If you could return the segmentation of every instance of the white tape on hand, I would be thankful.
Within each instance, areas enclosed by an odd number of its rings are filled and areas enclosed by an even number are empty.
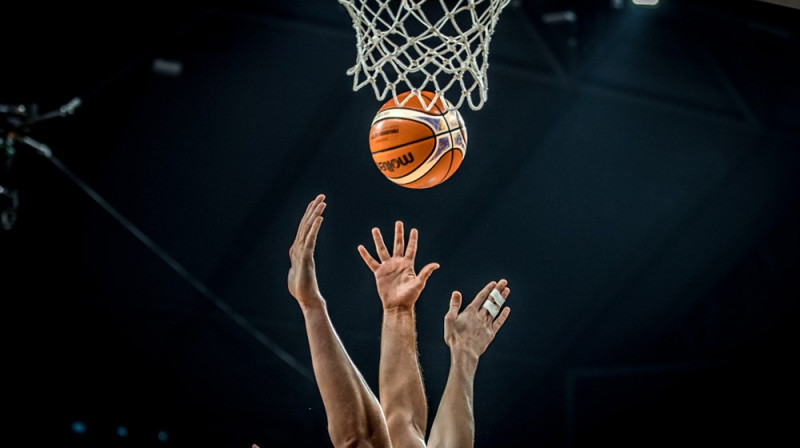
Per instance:
[[[490,293],[490,294],[494,300],[494,302],[498,307],[502,307],[505,301],[505,299],[499,291],[495,289],[492,289]]]
[[[483,304],[482,307],[486,309],[493,317],[497,317],[500,307],[499,307],[489,299],[486,299]]]

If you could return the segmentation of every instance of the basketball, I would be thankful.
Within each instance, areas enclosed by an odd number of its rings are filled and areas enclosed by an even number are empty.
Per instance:
[[[433,103],[435,96],[434,92],[422,91],[422,96],[427,99],[424,104],[414,95],[402,106],[397,105],[412,93],[410,91],[397,96],[398,103],[393,97],[379,108],[372,122],[369,137],[369,145],[372,157],[377,167],[384,176],[394,183],[406,188],[417,189],[426,189],[440,184],[453,176],[460,166],[466,154],[467,140],[467,131],[462,117],[458,110],[448,110],[449,102],[441,96]],[[427,111],[425,106],[431,106]]]

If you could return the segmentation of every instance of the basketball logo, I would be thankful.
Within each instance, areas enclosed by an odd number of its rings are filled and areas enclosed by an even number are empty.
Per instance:
[[[462,117],[458,110],[448,110],[449,102],[441,96],[428,110],[415,95],[401,107],[392,98],[379,109],[372,122],[369,137],[369,145],[373,160],[381,173],[391,181],[406,188],[425,189],[438,185],[450,178],[459,168],[466,154],[467,138],[467,131]],[[433,92],[423,91],[422,96],[427,99],[425,105],[431,105],[435,96]],[[398,101],[402,102],[411,92],[398,95]]]

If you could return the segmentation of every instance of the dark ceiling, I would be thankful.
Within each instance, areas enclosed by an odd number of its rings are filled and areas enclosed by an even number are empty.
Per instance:
[[[480,110],[461,108],[471,137],[464,163],[452,179],[430,190],[408,190],[389,183],[373,165],[367,146],[368,125],[380,104],[370,89],[354,91],[346,71],[355,61],[355,38],[349,17],[336,0],[171,3],[24,4],[0,7],[4,31],[0,76],[0,106],[25,105],[29,117],[45,118],[26,128],[10,108],[0,109],[5,165],[0,175],[7,226],[0,233],[0,296],[3,300],[8,440],[63,446],[329,447],[323,406],[313,379],[302,317],[286,286],[289,247],[305,204],[320,192],[328,194],[328,206],[316,253],[320,283],[339,335],[372,388],[376,388],[381,312],[372,277],[355,249],[371,243],[370,228],[378,225],[388,236],[396,218],[421,231],[417,265],[440,262],[417,306],[420,358],[433,417],[446,380],[449,356],[442,337],[442,321],[452,289],[471,297],[490,279],[509,279],[513,313],[481,361],[475,383],[476,447],[715,446],[734,442],[773,447],[793,438],[798,390],[794,366],[800,247],[800,11],[794,2],[662,0],[658,8],[635,7],[628,1],[514,0],[502,14],[491,43],[488,103]],[[46,159],[21,138],[48,145],[54,157]],[[58,111],[76,97],[82,101],[71,113]],[[552,21],[568,10],[576,20]]]

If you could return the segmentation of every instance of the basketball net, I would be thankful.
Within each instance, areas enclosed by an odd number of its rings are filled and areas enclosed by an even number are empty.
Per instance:
[[[345,7],[352,19],[356,35],[357,56],[355,65],[346,71],[353,77],[353,90],[357,91],[367,85],[371,85],[378,100],[385,100],[389,94],[400,107],[415,95],[426,110],[430,110],[440,97],[445,97],[456,110],[466,101],[473,110],[480,110],[487,99],[488,87],[487,76],[490,41],[500,14],[511,0],[337,0]],[[435,96],[431,101],[419,93],[425,90],[434,92]],[[408,91],[412,93],[399,102],[398,95]]]

